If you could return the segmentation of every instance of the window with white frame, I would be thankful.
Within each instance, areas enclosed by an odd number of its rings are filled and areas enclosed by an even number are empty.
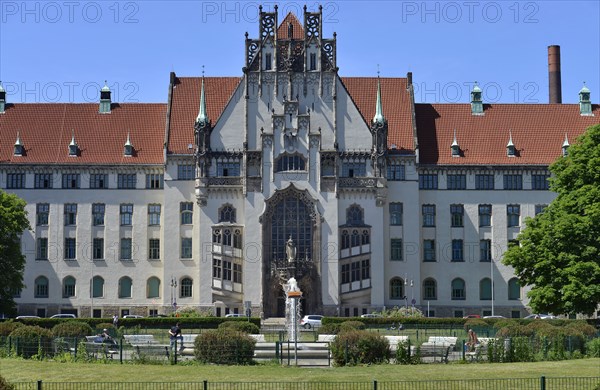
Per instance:
[[[390,280],[390,289],[389,296],[390,294],[390,299],[397,300],[404,299],[405,296],[404,291],[404,282],[401,278],[395,277]]]
[[[454,300],[465,300],[466,298],[465,284],[464,280],[460,278],[457,278],[452,280],[451,285],[451,299]]]
[[[422,206],[423,227],[435,227],[435,223],[436,207],[435,205],[427,204]]]
[[[484,239],[480,240],[480,261],[483,262],[489,262],[492,260],[491,241],[490,239]]]
[[[65,238],[64,257],[65,260],[75,260],[76,258],[76,238]]]
[[[103,226],[104,224],[105,212],[105,204],[98,203],[94,203],[93,205],[92,203],[92,222],[93,226]]]
[[[405,167],[403,164],[391,162],[387,165],[387,180],[392,181],[401,181],[405,180]]]
[[[451,227],[463,227],[464,225],[464,206],[461,204],[452,204],[454,205],[450,205],[451,221]]]
[[[192,297],[193,287],[193,280],[189,278],[184,278],[181,280],[180,289],[180,296],[181,298],[185,298]]]
[[[401,226],[403,223],[403,204],[401,203],[393,202],[389,204],[390,221],[390,225],[395,226]]]
[[[77,219],[77,204],[65,204],[64,207],[64,225],[67,226],[76,225]]]
[[[36,239],[36,260],[48,260],[48,238],[44,237],[40,237]]]
[[[194,180],[195,178],[195,166],[192,164],[178,164],[178,170],[177,179],[180,180]]]
[[[164,175],[162,174],[146,174],[146,189],[163,189],[164,187]]]
[[[120,207],[120,225],[123,226],[131,226],[132,224],[133,210],[133,204],[121,204]]]
[[[104,259],[104,239],[102,238],[94,238],[93,241],[92,256],[93,260],[100,260]]]
[[[132,239],[130,238],[121,238],[120,243],[120,258],[123,260],[131,260],[132,258]]]
[[[393,261],[402,261],[403,259],[402,246],[402,239],[396,238],[392,238],[390,241],[390,259]]]
[[[39,226],[44,226],[48,225],[49,217],[49,204],[47,203],[38,203],[36,206],[36,225]]]
[[[516,227],[520,226],[520,205],[507,205],[507,226],[510,227]]]
[[[191,225],[193,222],[193,203],[191,202],[181,202],[180,205],[180,220],[182,225]]]
[[[452,241],[452,254],[451,261],[454,262],[463,262],[464,260],[464,244],[462,239],[455,239],[453,240]]]
[[[191,259],[192,257],[192,238],[182,237],[181,240],[181,252],[180,257],[183,259]]]
[[[148,221],[149,225],[160,225],[161,215],[161,205],[159,204],[149,204],[148,207]]]
[[[435,240],[427,239],[423,241],[423,261],[426,262],[435,262],[436,260],[436,251]]]
[[[156,260],[160,259],[160,239],[149,239],[149,254],[148,258],[152,260]]]
[[[423,298],[426,300],[436,300],[437,298],[437,284],[434,278],[426,278],[423,282]]]
[[[487,227],[491,226],[492,208],[492,206],[488,204],[483,204],[478,206],[479,214],[479,227]]]

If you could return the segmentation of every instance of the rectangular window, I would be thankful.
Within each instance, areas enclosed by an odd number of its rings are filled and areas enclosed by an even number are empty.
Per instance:
[[[164,175],[162,174],[146,174],[146,189],[162,189],[164,186]]]
[[[230,261],[223,260],[223,280],[226,280],[231,281],[232,279],[232,262]]]
[[[137,175],[135,174],[118,174],[117,183],[117,188],[122,189],[134,189],[136,188],[137,180]]]
[[[234,263],[233,266],[233,282],[236,283],[242,283],[242,266],[243,265]]]
[[[344,284],[350,283],[350,265],[348,264],[343,264],[341,268],[341,283]]]
[[[549,190],[549,183],[548,178],[549,180],[550,176],[545,174],[539,175],[535,174],[531,176],[532,180],[532,189],[535,190]]]
[[[178,172],[177,179],[180,180],[194,180],[195,178],[195,166],[192,164],[179,164],[178,167]]]
[[[504,178],[504,190],[522,190],[522,175],[520,174],[505,174],[503,178]]]
[[[76,258],[76,239],[74,238],[65,238],[65,242],[64,259],[67,260],[75,260]]]
[[[131,260],[132,258],[132,239],[130,238],[121,238],[120,247],[120,258],[123,260]]]
[[[545,209],[549,206],[545,204],[541,204],[543,205],[535,205],[535,215],[537,215],[545,211]]]
[[[492,205],[487,205],[483,204],[485,205],[479,205],[479,226],[482,227],[487,227],[491,226],[492,209]]]
[[[120,207],[120,225],[124,226],[128,226],[132,225],[133,209],[133,204],[121,204]]]
[[[507,205],[507,226],[510,227],[516,227],[520,226],[520,205]]]
[[[191,225],[193,221],[193,203],[191,202],[182,202],[180,203],[181,223],[183,225]]]
[[[160,239],[149,239],[149,259],[154,260],[160,259]]]
[[[90,189],[107,189],[108,187],[108,175],[106,174],[90,174]]]
[[[401,261],[403,260],[402,251],[402,239],[393,238],[391,240],[390,257],[392,261]]]
[[[36,225],[39,226],[43,226],[48,225],[49,217],[49,204],[45,203],[40,203],[36,205]]]
[[[80,174],[63,174],[62,177],[62,188],[65,189],[76,189],[80,188]]]
[[[428,190],[434,189],[438,189],[438,174],[436,173],[434,174],[419,174],[419,189]]]
[[[423,205],[422,208],[423,223],[423,227],[435,227],[435,222],[436,206],[434,205]]]
[[[392,181],[400,181],[405,180],[405,166],[400,164],[389,164],[387,167],[387,180]]]
[[[435,240],[423,240],[423,258],[424,262],[435,262],[436,260],[436,255]]]
[[[370,260],[368,259],[366,259],[361,261],[361,274],[362,280],[365,280],[370,279]]]
[[[25,188],[25,174],[23,173],[8,173],[7,176],[7,181],[6,188],[9,189],[20,189]]]
[[[94,238],[93,241],[93,260],[100,260],[104,259],[104,239],[102,238]]]
[[[401,226],[403,222],[403,204],[401,203],[390,203],[389,205],[390,221],[390,225],[395,226]]]
[[[77,213],[77,204],[65,204],[64,207],[64,225],[67,226],[76,225]]]
[[[265,60],[264,69],[267,70],[271,70],[272,68],[272,54],[270,53],[265,53]]]
[[[48,260],[48,239],[46,238],[37,238],[36,247],[36,259],[39,260]]]
[[[342,165],[342,172],[341,177],[362,177],[366,176],[366,166],[364,162],[344,162]]]
[[[464,206],[461,204],[455,204],[450,206],[451,218],[451,227],[463,227],[464,225]]]
[[[491,245],[491,240],[487,239],[483,239],[485,240],[480,240],[480,261],[483,262],[489,262],[492,260]]]
[[[466,175],[464,174],[451,174],[447,175],[447,189],[450,190],[462,190],[466,189]]]
[[[183,237],[182,239],[181,237],[181,255],[180,255],[182,259],[191,259],[192,257],[192,238],[187,238]]]
[[[351,282],[360,281],[360,262],[354,262],[352,263],[351,264]]]
[[[53,188],[53,175],[51,174],[35,174],[34,179],[34,187],[37,189],[49,189]]]
[[[149,225],[160,225],[161,213],[161,205],[159,204],[152,204],[148,205],[148,217]]]
[[[239,162],[217,162],[217,177],[240,177],[240,166]]]
[[[456,262],[462,262],[464,261],[464,257],[463,240],[461,240],[455,239],[457,240],[452,240],[452,257],[451,261]]]
[[[494,190],[495,187],[494,182],[494,175],[492,174],[477,174],[475,177],[475,188],[478,190]]]
[[[214,258],[213,261],[213,278],[220,279],[221,279],[222,275],[222,263],[221,259]]]
[[[316,53],[310,53],[310,65],[309,70],[313,71],[316,70]]]
[[[95,203],[97,204],[92,204],[92,218],[93,226],[103,226],[104,224],[105,212],[105,205],[103,204],[99,204]]]

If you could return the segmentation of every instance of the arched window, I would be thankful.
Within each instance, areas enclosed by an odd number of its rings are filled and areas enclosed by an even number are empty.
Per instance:
[[[292,171],[305,171],[305,161],[303,157],[297,154],[291,155],[287,154],[283,154],[276,159],[275,165],[276,169],[275,172]]]
[[[364,220],[363,211],[358,205],[352,205],[347,209],[346,214],[347,218],[346,219],[346,223],[350,225],[362,225],[364,224]]]
[[[479,284],[479,290],[480,300],[491,300],[492,298],[492,290],[491,279],[489,278],[482,278]]]
[[[92,297],[95,298],[99,298],[104,296],[104,280],[103,278],[99,276],[95,276],[92,281]]]
[[[235,223],[236,221],[236,210],[232,205],[226,204],[219,210],[219,222],[226,222]]]
[[[40,276],[35,279],[34,285],[35,283],[35,289],[34,294],[35,298],[48,298],[49,296],[49,284],[48,279],[44,276]]]
[[[73,276],[68,276],[63,279],[63,298],[67,298],[76,296],[75,295],[76,289],[75,290],[76,284],[76,280]]]
[[[463,279],[457,278],[451,281],[451,299],[454,300],[465,300],[466,298],[465,287],[465,283]]]
[[[118,297],[121,298],[131,298],[132,294],[132,279],[126,276],[119,279],[118,292]]]
[[[509,280],[508,285],[508,299],[511,300],[517,300],[521,299],[521,287],[519,282],[517,278],[513,278]]]
[[[160,296],[160,279],[156,277],[150,277],[147,281],[147,298],[159,298]]]
[[[192,291],[193,283],[192,279],[188,278],[185,278],[181,280],[180,289],[180,296],[181,298],[192,297]]]
[[[431,278],[428,278],[423,281],[423,296],[425,300],[436,300],[437,298],[437,284],[435,279]]]
[[[394,278],[390,280],[390,299],[403,299],[404,297],[404,283],[402,279],[400,278]]]

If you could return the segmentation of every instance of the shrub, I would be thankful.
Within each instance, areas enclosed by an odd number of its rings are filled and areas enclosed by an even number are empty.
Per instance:
[[[0,337],[5,337],[9,335],[14,330],[18,327],[22,326],[24,325],[20,322],[15,322],[11,320],[3,322],[0,322]]]
[[[52,333],[54,337],[83,337],[87,335],[92,335],[93,331],[92,327],[88,324],[84,322],[76,321],[65,321],[67,322],[62,322],[56,325],[52,328]]]
[[[354,330],[365,330],[366,328],[366,324],[360,321],[352,320],[350,321],[346,321],[340,324],[339,332],[342,332]]]
[[[327,323],[317,328],[318,333],[321,334],[325,334],[332,335],[338,334],[340,330],[341,324],[335,323]]]
[[[334,362],[338,366],[362,364],[375,364],[389,361],[391,354],[389,344],[386,338],[375,333],[358,330],[349,330],[338,334],[331,345],[331,349]]]
[[[578,336],[591,337],[595,336],[596,332],[595,327],[582,321],[574,321],[567,324],[564,328],[566,335]]]
[[[382,315],[382,317],[393,318],[407,318],[405,317],[419,318],[424,317],[422,311],[415,307],[410,307],[402,306],[400,307],[396,306],[391,309],[385,309],[378,313]]]
[[[42,357],[50,354],[52,350],[52,333],[50,330],[42,328],[38,326],[20,326],[11,332],[10,336],[15,339],[14,343],[17,355],[27,358],[35,356]]]
[[[244,321],[225,321],[219,325],[219,329],[223,329],[225,328],[240,332],[251,334],[260,334],[260,328],[256,325],[250,322]]]
[[[473,329],[476,333],[480,333],[479,331],[483,328],[487,329],[490,325],[485,321],[481,319],[467,319],[464,324],[464,329],[466,333],[469,329]]]
[[[13,390],[15,389],[14,385],[10,384],[4,377],[0,375],[0,390]]]
[[[397,343],[396,358],[396,364],[420,364],[420,357],[418,353],[411,356],[410,351],[410,343],[407,341],[401,341]]]
[[[220,364],[251,364],[254,354],[255,340],[246,334],[227,328],[220,328],[222,329],[210,330],[205,331],[197,337],[194,343],[195,349],[195,358],[201,362]]]
[[[587,356],[592,357],[600,358],[600,338],[595,338],[586,343],[586,346]]]

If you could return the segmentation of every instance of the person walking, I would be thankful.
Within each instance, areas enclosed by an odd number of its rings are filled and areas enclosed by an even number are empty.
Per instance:
[[[179,352],[182,352],[184,348],[183,343],[183,337],[181,331],[180,323],[179,322],[169,330],[170,341],[170,345],[171,349],[172,350],[176,348],[177,340],[180,340],[180,345]]]

